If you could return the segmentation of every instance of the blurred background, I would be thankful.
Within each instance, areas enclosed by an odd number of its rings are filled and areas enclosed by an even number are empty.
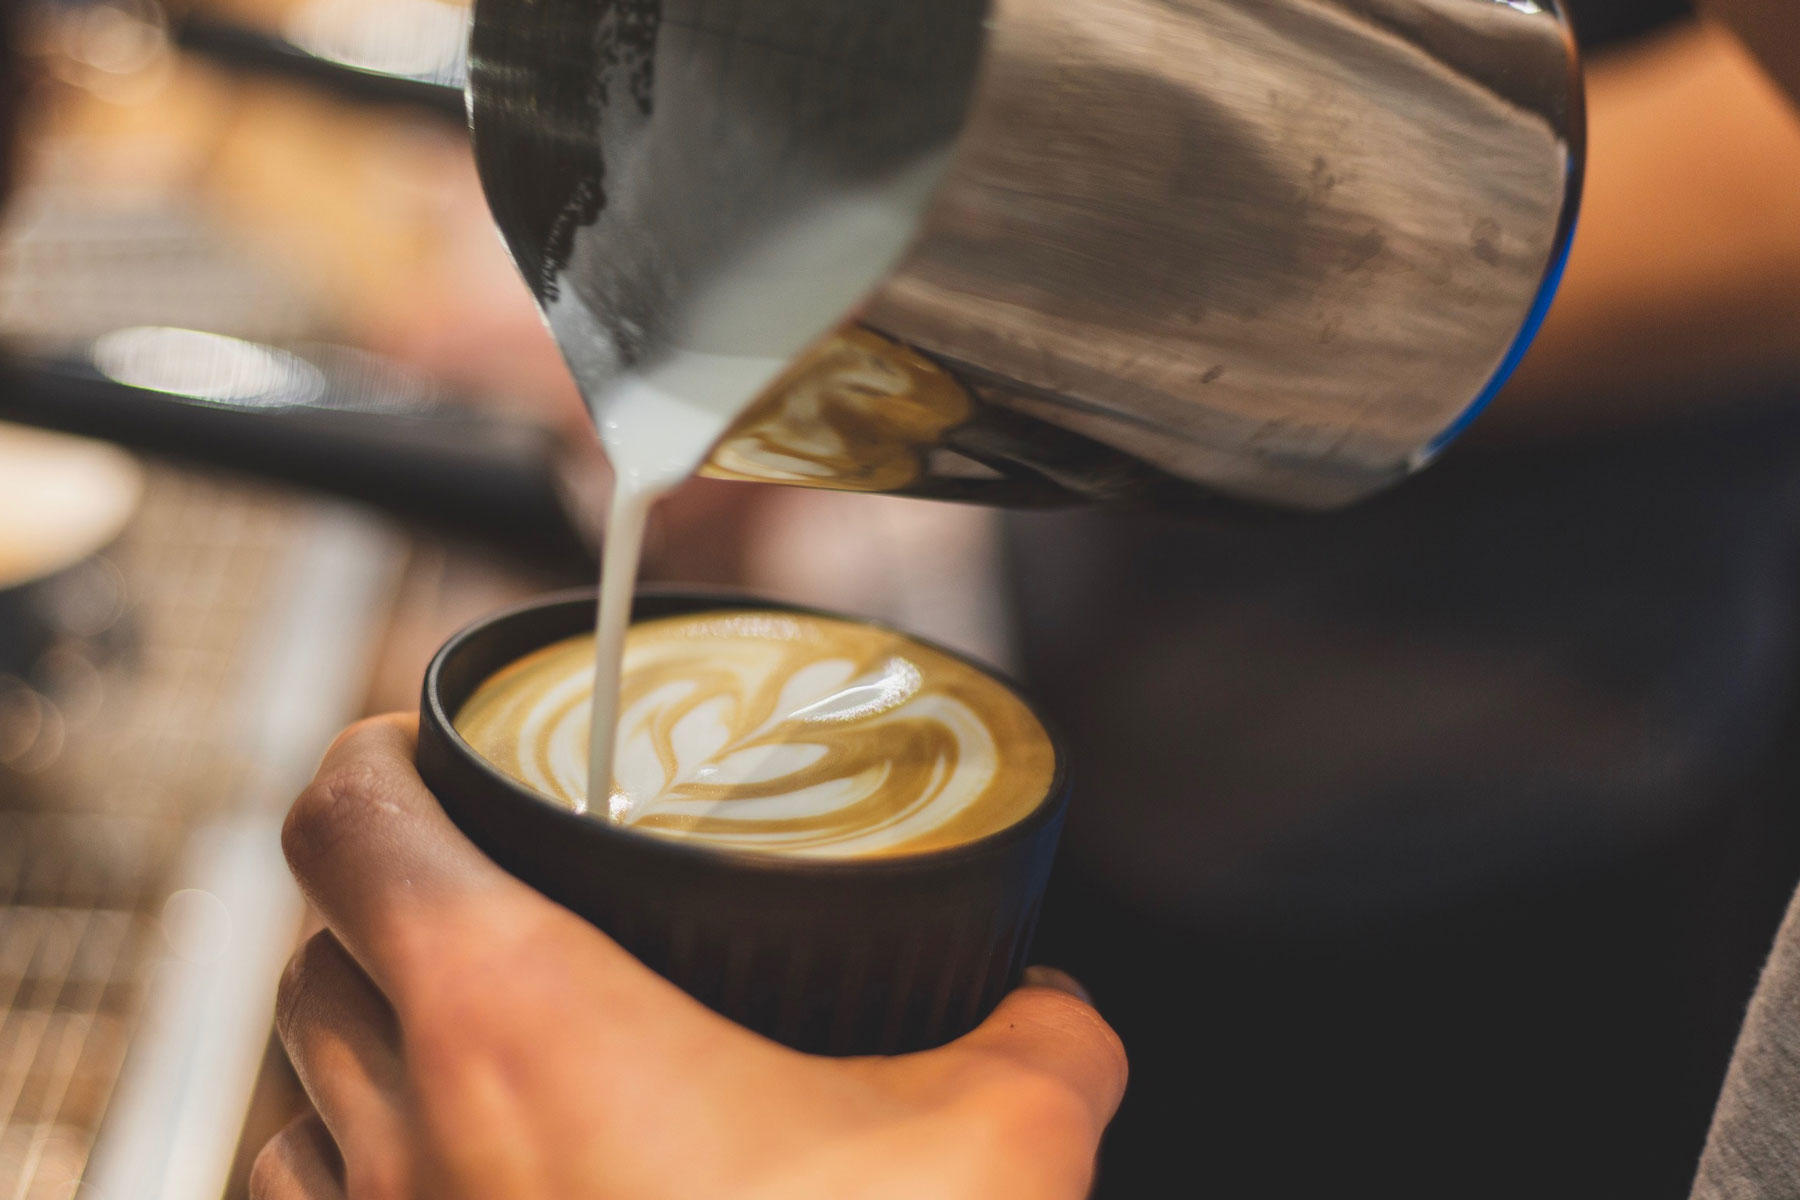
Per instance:
[[[1102,1196],[1162,1195],[1176,1168],[1201,1192],[1287,1196],[1366,1184],[1392,1195],[1683,1196],[1756,968],[1800,871],[1795,693],[1800,436],[1800,121],[1741,49],[1676,3],[1571,4],[1593,61],[1593,183],[1567,291],[1523,374],[1473,439],[1420,481],[1343,516],[1225,528],[1118,513],[999,514],[880,498],[694,486],[657,519],[646,578],[726,583],[896,621],[1025,674],[1072,734],[1081,784],[1041,953],[1083,977],[1135,1052],[1134,1088],[1104,1161]],[[274,983],[306,920],[277,849],[281,816],[335,730],[361,714],[411,707],[427,658],[455,628],[506,603],[594,578],[593,529],[607,480],[584,415],[491,225],[470,165],[461,97],[465,11],[438,0],[5,0],[15,70],[3,111],[18,127],[0,239],[0,1198],[170,1200],[242,1195],[250,1157],[301,1101],[268,1031]]]
[[[543,389],[398,363],[395,348],[433,349],[435,325],[463,294],[504,293],[528,338],[535,327],[474,186],[462,121],[463,9],[433,1],[78,2],[7,5],[14,50],[27,69],[11,110],[20,127],[0,244],[0,323],[7,345],[0,418],[106,434],[141,454],[0,423],[0,1195],[21,1199],[241,1196],[249,1152],[298,1100],[268,1040],[272,985],[304,919],[277,850],[280,816],[337,727],[369,710],[411,707],[425,658],[459,624],[514,599],[589,578],[585,546],[564,518],[550,463],[556,408],[530,408]]]
[[[361,714],[413,707],[427,659],[456,628],[516,600],[595,580],[593,536],[608,482],[587,418],[492,226],[470,162],[462,95],[467,9],[437,0],[5,1],[11,190],[0,226],[0,895],[0,1195],[15,1200],[241,1196],[253,1152],[302,1102],[268,1030],[274,983],[305,918],[279,855],[279,821],[336,730]],[[998,586],[977,586],[944,609],[929,578],[898,579],[867,536],[966,541],[971,572],[991,574],[986,517],[880,502],[820,525],[812,555],[774,554],[754,573],[743,562],[744,504],[700,486],[653,533],[647,579],[768,582],[768,590],[889,613],[993,653]]]

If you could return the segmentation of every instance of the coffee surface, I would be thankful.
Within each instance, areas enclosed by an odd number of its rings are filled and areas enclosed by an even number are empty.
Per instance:
[[[712,612],[640,623],[626,637],[613,791],[604,807],[586,801],[594,648],[591,634],[556,643],[503,668],[476,690],[454,719],[457,731],[491,763],[526,786],[577,811],[628,813],[627,824],[643,832],[737,849],[826,858],[860,858],[921,853],[977,840],[1013,825],[1039,807],[1054,780],[1054,748],[1038,719],[1010,689],[969,664],[899,634],[858,623],[808,615],[749,610]]]

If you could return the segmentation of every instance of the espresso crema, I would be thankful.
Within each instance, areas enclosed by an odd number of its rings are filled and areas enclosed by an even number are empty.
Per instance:
[[[921,853],[978,840],[1023,820],[1046,799],[1055,772],[1055,751],[1040,721],[1009,688],[968,664],[904,636],[855,622],[770,611],[718,611],[633,625],[626,639],[613,789],[604,810],[643,832],[742,850],[828,858],[862,858]],[[546,797],[585,811],[595,639],[585,635],[553,644],[499,671],[473,694],[455,718],[456,731],[494,766]]]

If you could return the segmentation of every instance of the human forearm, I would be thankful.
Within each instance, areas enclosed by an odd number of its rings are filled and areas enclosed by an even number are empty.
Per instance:
[[[1632,53],[1594,64],[1590,77],[1590,160],[1584,211],[1565,283],[1537,344],[1480,429],[1490,438],[1631,422],[1683,403],[1706,401],[1739,380],[1800,372],[1800,117],[1731,35],[1698,24]]]
[[[1708,14],[1733,30],[1751,52],[1758,57],[1769,74],[1784,86],[1793,97],[1800,100],[1800,5],[1791,0],[1703,0],[1703,7]]]

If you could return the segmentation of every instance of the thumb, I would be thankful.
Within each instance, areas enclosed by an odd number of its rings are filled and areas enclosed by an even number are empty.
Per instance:
[[[1090,1003],[1084,990],[1068,975],[1046,968],[1033,968],[1026,973],[1025,985],[1009,995],[983,1024],[948,1049],[1007,1058],[1025,1069],[1055,1077],[1089,1103],[1097,1135],[1111,1119],[1123,1096],[1129,1067],[1122,1041]]]

